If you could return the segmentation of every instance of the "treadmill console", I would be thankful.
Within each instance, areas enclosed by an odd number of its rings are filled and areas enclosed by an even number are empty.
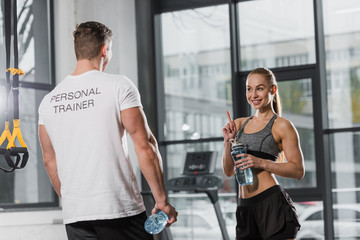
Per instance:
[[[183,175],[189,176],[210,174],[214,173],[215,169],[216,156],[216,152],[212,151],[209,151],[205,152],[188,152],[186,156],[183,172]]]

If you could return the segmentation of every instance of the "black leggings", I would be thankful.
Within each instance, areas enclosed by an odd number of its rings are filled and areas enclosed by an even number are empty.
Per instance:
[[[245,199],[239,199],[239,205],[236,212],[237,223],[236,230],[236,240],[249,240],[254,239],[258,240],[262,239],[271,240],[276,240],[291,239],[295,238],[300,228],[295,208],[291,199],[289,196],[280,186],[276,185],[251,198]]]

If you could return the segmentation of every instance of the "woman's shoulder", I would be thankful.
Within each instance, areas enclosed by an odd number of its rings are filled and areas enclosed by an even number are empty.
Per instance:
[[[237,129],[239,129],[246,121],[249,117],[241,117],[234,120],[234,121],[236,125]]]
[[[295,127],[291,121],[285,118],[278,116],[275,120],[273,127],[274,130],[279,132],[279,133],[281,132],[285,134],[289,131],[294,131],[295,129]]]

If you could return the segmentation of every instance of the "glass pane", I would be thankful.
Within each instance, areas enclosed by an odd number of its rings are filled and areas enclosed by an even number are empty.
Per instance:
[[[301,203],[296,203],[295,205],[298,211],[301,228],[297,235],[297,239],[307,239],[324,240],[324,220],[323,206],[322,202],[305,202]],[[335,239],[347,239],[352,240],[359,239],[360,233],[360,229],[359,225],[360,219],[360,204],[348,203],[346,204],[334,204],[333,206]],[[346,198],[346,194],[341,197]]]
[[[334,222],[335,236],[340,238],[353,239],[360,236],[360,174],[359,170],[360,158],[360,153],[359,149],[360,143],[360,132],[354,132],[352,133],[338,133],[330,135],[330,141],[332,172],[332,185],[334,208]]]
[[[178,222],[170,228],[174,240],[215,240],[222,239],[221,231],[219,225],[214,208],[209,198],[205,193],[185,192],[169,192],[170,201],[176,208],[179,213]],[[221,164],[221,158],[223,150],[223,142],[212,142],[208,143],[175,144],[167,146],[168,179],[181,176],[183,170],[187,151],[188,152],[215,151],[217,154],[215,166],[215,175],[220,176],[223,180],[223,187],[218,192],[220,209],[226,223],[226,227],[230,239],[235,239],[236,216],[235,215],[237,202],[235,177],[228,178],[223,174]]]
[[[216,214],[213,206],[206,194],[202,193],[194,194],[196,193],[176,193],[172,194],[169,194],[170,201],[176,208],[179,214],[178,217],[178,221],[170,228],[172,236],[174,240],[216,240],[223,239]],[[235,239],[236,216],[235,215],[237,204],[232,198],[220,196],[219,197],[219,203],[223,217],[226,224],[226,229],[230,239]]]
[[[164,79],[165,105],[165,140],[194,139],[223,136],[221,130],[226,122],[226,109],[231,110],[232,106],[231,86],[230,41],[228,7],[227,5],[216,6],[183,11],[162,14],[163,71]]]
[[[332,128],[343,128],[356,126],[360,126],[360,40],[360,6],[359,1],[355,0],[340,1],[332,0],[323,1],[324,14],[324,19],[326,58],[327,81],[328,97],[328,110],[329,126]]]
[[[316,187],[315,143],[314,136],[313,108],[311,79],[299,79],[301,80],[286,81],[282,81],[278,83],[279,92],[282,106],[282,117],[283,117],[291,121],[295,126],[299,134],[301,147],[303,152],[305,164],[305,177],[300,181],[294,179],[278,177],[277,178],[282,185],[286,188],[297,188]]]
[[[50,74],[51,67],[50,60],[49,24],[48,13],[48,7],[49,1],[45,0],[39,0],[35,1],[31,0],[18,0],[17,5],[18,25],[17,23],[18,37],[18,54],[19,68],[24,71],[25,75],[19,77],[20,81],[43,83],[50,84],[52,80]],[[0,57],[0,72],[1,70],[0,80],[1,82],[5,77],[5,39],[4,32],[0,31],[1,40],[0,41],[1,48],[0,49],[0,55],[4,57]],[[13,58],[14,50],[12,45],[11,47],[11,60],[10,67],[14,67]],[[4,17],[1,13],[1,26],[4,30]],[[13,40],[11,40],[11,44],[13,44]]]
[[[259,67],[267,66],[268,68],[301,65],[315,63],[314,19],[313,8],[313,0],[294,0],[290,1],[284,0],[264,0],[262,1],[249,1],[238,3],[240,42],[241,70],[250,70]]]
[[[300,230],[297,235],[297,239],[301,239],[306,240],[304,239],[319,240],[324,240],[324,223],[323,206],[323,202],[299,202],[295,204],[301,226]]]
[[[24,169],[16,170],[11,173],[5,173],[0,170],[0,205],[34,203],[47,203],[55,201],[53,191],[43,163],[41,150],[37,136],[38,116],[37,110],[40,102],[47,92],[38,90],[20,88],[20,121],[21,131],[24,141],[28,148],[29,154],[29,159],[27,164]],[[1,123],[0,131],[2,132],[4,128],[3,124],[5,120],[4,109],[6,97],[4,87],[0,85],[0,125]],[[3,154],[0,157],[0,165],[4,168],[8,168],[4,159]],[[12,122],[12,99],[10,94],[9,102],[11,106],[10,111],[10,122]],[[6,148],[7,142],[6,140],[1,147]],[[17,146],[20,146],[19,142],[15,142]],[[12,123],[10,128],[12,131]]]

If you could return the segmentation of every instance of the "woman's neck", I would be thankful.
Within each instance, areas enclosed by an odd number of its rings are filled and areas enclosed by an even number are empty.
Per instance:
[[[275,113],[273,109],[271,108],[264,110],[257,110],[255,114],[254,113],[254,117],[260,120],[270,119]]]

